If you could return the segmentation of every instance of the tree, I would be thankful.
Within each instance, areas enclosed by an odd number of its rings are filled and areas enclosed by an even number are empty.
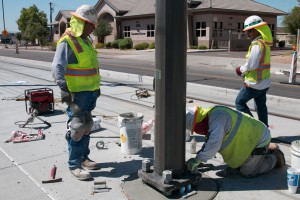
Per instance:
[[[22,34],[19,32],[17,32],[16,35],[16,39],[20,42],[22,38]]]
[[[93,33],[100,39],[99,41],[100,43],[104,43],[105,41],[105,37],[111,34],[113,29],[109,23],[108,21],[104,20],[100,20],[98,23],[98,24],[96,28]]]
[[[27,9],[26,8],[22,8],[20,17],[17,21],[18,27],[21,32],[22,36],[22,38],[26,40],[26,41],[30,41],[34,44],[35,43],[35,39],[39,39],[39,43],[43,43],[49,34],[47,27],[47,17],[45,13],[37,8],[35,4]]]
[[[294,7],[291,12],[286,16],[285,16],[283,20],[283,24],[285,28],[285,30],[291,33],[292,34],[297,35],[297,31],[300,27],[300,7]],[[300,3],[300,0],[298,0],[299,1]]]

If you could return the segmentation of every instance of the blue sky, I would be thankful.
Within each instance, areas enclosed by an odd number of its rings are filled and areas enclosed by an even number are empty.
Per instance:
[[[47,15],[48,20],[50,20],[50,7],[49,3],[51,2],[53,3],[54,11],[52,17],[53,22],[59,10],[74,10],[82,4],[94,5],[99,1],[97,0],[48,0],[50,1],[42,0],[3,0],[4,8],[5,28],[10,32],[18,32],[18,27],[16,21],[20,16],[20,12],[22,8],[28,8],[34,4],[37,6],[40,11],[44,11]],[[256,1],[282,10],[288,13],[295,6],[299,5],[297,0],[256,0]],[[1,9],[0,10],[0,31],[4,30],[3,16],[2,9],[2,4],[0,4]],[[280,22],[282,18],[279,18],[279,22]]]

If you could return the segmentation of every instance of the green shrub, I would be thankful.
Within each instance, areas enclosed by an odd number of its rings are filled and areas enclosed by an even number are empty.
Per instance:
[[[139,50],[144,50],[148,48],[149,46],[149,44],[147,43],[141,43],[136,45],[135,44],[134,49]]]
[[[152,42],[151,44],[150,42],[149,49],[155,49],[155,42]]]
[[[278,46],[281,47],[285,47],[285,41],[279,41]]]
[[[102,43],[97,43],[95,46],[96,49],[99,49],[104,47],[104,44]]]
[[[112,44],[113,43],[109,42],[105,44],[106,49],[107,48],[111,48]]]
[[[198,46],[190,46],[190,49],[198,49]]]
[[[119,48],[119,44],[121,40],[122,39],[118,39],[114,41],[111,43],[112,48],[114,48],[118,49]]]
[[[123,50],[126,49],[131,49],[132,47],[132,39],[130,38],[123,38],[125,39],[121,39],[119,43],[119,48]]]
[[[200,50],[206,50],[207,49],[206,45],[201,45],[197,48]]]

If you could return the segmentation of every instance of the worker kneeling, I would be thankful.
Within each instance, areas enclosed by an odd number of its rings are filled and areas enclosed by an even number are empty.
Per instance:
[[[186,116],[186,129],[192,133],[194,132],[201,135],[205,135],[206,139],[205,143],[197,153],[197,156],[188,160],[186,164],[188,170],[192,171],[196,170],[201,162],[206,162],[214,156],[218,151],[222,156],[224,161],[229,167],[225,170],[223,175],[228,175],[231,169],[237,169],[244,177],[253,177],[270,171],[275,167],[283,167],[285,164],[285,160],[284,155],[275,143],[270,143],[271,139],[270,132],[266,125],[247,114],[222,106],[216,106],[205,108],[195,106],[187,109]]]

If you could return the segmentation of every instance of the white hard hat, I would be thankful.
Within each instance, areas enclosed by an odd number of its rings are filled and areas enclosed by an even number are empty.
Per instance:
[[[249,17],[245,20],[244,24],[244,28],[243,31],[245,31],[258,27],[268,24],[262,20],[262,18],[256,15],[253,15]]]
[[[192,134],[194,131],[195,124],[196,120],[196,116],[194,115],[197,115],[198,106],[193,106],[195,107],[190,107],[186,109],[186,129],[190,131]]]
[[[73,12],[71,12],[72,15],[87,22],[94,24],[96,27],[97,21],[97,16],[95,8],[91,6],[87,5],[83,5],[81,6],[77,9],[75,13]]]

